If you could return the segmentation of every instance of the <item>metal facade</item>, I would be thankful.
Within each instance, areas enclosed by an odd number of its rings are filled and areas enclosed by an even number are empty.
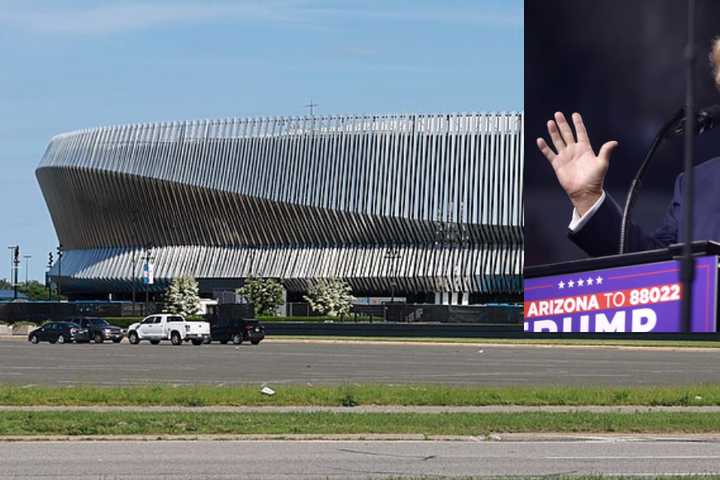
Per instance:
[[[343,277],[358,291],[383,292],[395,284],[400,292],[448,292],[518,293],[522,290],[523,240],[523,115],[514,113],[489,114],[346,116],[307,118],[236,119],[128,125],[85,130],[54,136],[36,173],[59,238],[66,251],[62,261],[63,282],[94,283],[103,289],[128,290],[133,279],[140,281],[142,248],[151,244],[160,286],[179,274],[201,278],[238,279],[251,275],[277,277],[291,290],[304,290],[315,278]]]

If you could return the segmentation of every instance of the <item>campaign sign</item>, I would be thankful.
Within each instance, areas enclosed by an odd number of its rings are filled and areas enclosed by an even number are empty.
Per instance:
[[[681,263],[675,260],[528,279],[524,281],[524,331],[529,332],[593,332],[637,332],[678,333],[683,332],[681,313],[682,288],[679,278]],[[715,255],[695,258],[695,278],[693,286],[691,332],[716,332],[716,311],[718,259]]]

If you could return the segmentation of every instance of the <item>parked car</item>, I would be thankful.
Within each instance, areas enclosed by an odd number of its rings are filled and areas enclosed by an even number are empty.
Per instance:
[[[82,317],[80,318],[73,318],[71,321],[88,330],[89,336],[96,343],[102,343],[106,340],[110,340],[115,343],[121,342],[124,337],[124,333],[122,328],[109,324],[105,319],[96,317]]]
[[[211,338],[225,344],[231,341],[233,344],[238,345],[244,342],[249,342],[255,345],[259,344],[264,338],[264,328],[258,320],[250,319],[216,319],[211,324]]]
[[[185,342],[191,341],[194,345],[199,345],[210,340],[210,323],[203,321],[189,321],[180,315],[170,314],[157,314],[146,317],[142,322],[134,323],[128,327],[128,339],[131,344],[137,344],[143,340],[148,340],[152,344],[158,344],[160,341],[169,339],[173,345],[179,345]]]
[[[62,321],[60,322],[49,322],[32,331],[28,335],[28,339],[31,343],[36,344],[42,341],[47,341],[50,343],[57,343],[62,344],[74,342],[76,343],[89,342],[90,338],[88,330],[82,328],[74,322]]]

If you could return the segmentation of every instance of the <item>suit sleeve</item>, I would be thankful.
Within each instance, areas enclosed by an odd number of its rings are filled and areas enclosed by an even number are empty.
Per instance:
[[[568,234],[570,239],[590,256],[601,256],[617,254],[619,249],[620,229],[622,218],[622,210],[610,195],[606,195],[606,199],[581,228],[575,231],[570,230]],[[629,237],[626,251],[631,252],[663,248],[678,241],[679,220],[681,209],[681,186],[682,176],[678,176],[675,182],[673,198],[665,215],[662,226],[650,236],[632,222],[629,226]]]

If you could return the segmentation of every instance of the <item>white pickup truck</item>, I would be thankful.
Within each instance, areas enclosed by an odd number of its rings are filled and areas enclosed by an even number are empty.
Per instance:
[[[157,314],[146,317],[142,322],[134,323],[128,327],[128,339],[131,344],[137,344],[142,340],[149,340],[151,344],[159,344],[161,340],[170,340],[173,345],[180,345],[184,342],[191,341],[195,345],[201,345],[202,343],[210,341],[210,323],[203,321],[188,321],[179,314]]]

